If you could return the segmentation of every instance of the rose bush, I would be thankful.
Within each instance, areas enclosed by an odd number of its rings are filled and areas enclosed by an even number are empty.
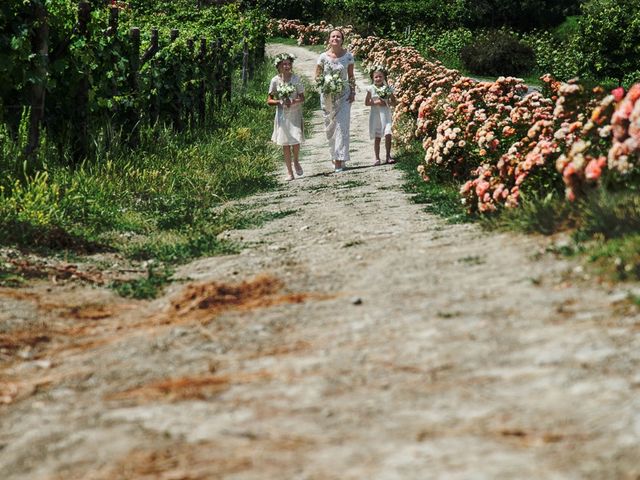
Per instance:
[[[426,181],[434,169],[445,172],[461,181],[461,196],[469,211],[484,213],[495,211],[502,207],[516,207],[521,203],[523,192],[544,196],[564,191],[567,199],[576,200],[604,183],[628,189],[637,177],[640,160],[640,84],[635,85],[627,92],[619,88],[608,94],[601,88],[588,89],[574,81],[563,83],[548,75],[543,76],[544,87],[541,92],[530,91],[521,78],[499,77],[495,82],[479,82],[443,66],[440,62],[427,60],[415,48],[403,46],[397,42],[374,37],[363,37],[353,34],[349,48],[363,62],[363,66],[380,65],[385,67],[395,87],[398,104],[394,112],[394,139],[401,144],[417,140],[421,141],[425,151],[424,163],[417,170]]]

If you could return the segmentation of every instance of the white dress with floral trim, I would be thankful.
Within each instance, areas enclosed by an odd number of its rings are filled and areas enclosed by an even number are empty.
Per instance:
[[[304,139],[303,126],[302,104],[300,103],[287,107],[279,104],[276,109],[273,132],[271,140],[278,145],[284,146],[301,144]],[[290,98],[293,100],[297,99],[300,94],[304,93],[304,86],[298,76],[293,74],[289,83],[297,89]],[[285,83],[281,76],[277,75],[271,79],[269,90],[269,94],[277,99],[277,90],[278,86]]]
[[[391,108],[387,105],[372,105],[371,107],[369,119],[369,133],[371,139],[382,138],[392,133],[392,113]],[[373,85],[367,87],[373,101],[380,99]]]
[[[321,104],[325,127],[325,132],[328,140],[331,159],[346,162],[350,159],[349,152],[350,118],[351,103],[348,101],[351,91],[350,86],[347,86],[339,96],[326,95],[321,92]],[[317,65],[323,65],[323,73],[331,73],[331,69],[340,71],[340,75],[344,82],[348,83],[348,65],[354,64],[354,58],[351,52],[347,52],[339,58],[332,58],[325,51],[318,57]]]

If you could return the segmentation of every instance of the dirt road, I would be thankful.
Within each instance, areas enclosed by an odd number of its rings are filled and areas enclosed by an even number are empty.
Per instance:
[[[261,227],[228,233],[248,246],[238,255],[202,259],[179,270],[183,280],[155,302],[123,302],[105,289],[58,287],[0,291],[0,332],[12,332],[13,343],[3,338],[0,377],[0,475],[4,480],[83,479],[298,479],[303,480],[546,479],[640,479],[640,314],[626,300],[626,286],[607,287],[585,280],[575,265],[543,252],[548,239],[484,233],[472,225],[450,225],[426,213],[401,193],[401,173],[390,166],[372,167],[372,150],[367,131],[368,115],[361,90],[352,111],[352,169],[333,175],[317,111],[315,134],[303,145],[305,177],[284,185],[280,190],[243,200],[244,208],[284,214]],[[317,55],[305,49],[270,45],[269,52],[294,51],[297,72],[311,77]]]

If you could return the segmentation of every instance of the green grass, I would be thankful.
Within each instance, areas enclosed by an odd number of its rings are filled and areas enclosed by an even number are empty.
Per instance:
[[[120,295],[128,298],[143,299],[148,299],[155,298],[161,291],[163,287],[171,281],[171,277],[173,273],[172,269],[163,266],[159,270],[152,267],[148,268],[146,277],[130,280],[112,282],[111,287]]]
[[[527,233],[540,233],[549,235],[572,226],[575,208],[564,199],[553,195],[542,198],[535,196],[528,197],[524,197],[520,207],[513,209],[503,209],[499,214],[480,217],[481,224],[488,229],[509,230]]]
[[[404,152],[399,156],[397,165],[404,173],[404,191],[411,194],[411,199],[416,203],[425,205],[425,211],[441,216],[451,223],[465,223],[472,220],[467,214],[460,200],[459,190],[460,186],[456,180],[442,175],[433,175],[428,182],[424,182],[416,170],[422,161],[422,154],[417,145],[414,149]]]
[[[515,209],[504,209],[495,215],[482,217],[481,224],[486,228],[549,235],[563,231],[571,233],[571,241],[555,251],[559,254],[580,258],[589,263],[596,274],[615,280],[640,280],[640,193],[632,191],[610,191],[603,187],[572,203],[556,196],[523,198],[522,206]]]
[[[172,128],[160,126],[143,130],[140,147],[134,151],[119,147],[116,141],[112,149],[97,152],[97,157],[74,169],[62,165],[54,158],[46,157],[48,141],[45,137],[43,151],[45,170],[23,181],[14,154],[21,149],[5,136],[0,135],[0,244],[46,255],[57,255],[65,251],[80,255],[102,251],[116,252],[134,262],[152,259],[161,264],[144,279],[116,286],[117,291],[133,296],[148,296],[169,279],[168,267],[202,256],[235,253],[240,246],[219,238],[223,231],[262,223],[292,213],[258,214],[247,211],[220,209],[222,203],[279,187],[276,174],[282,166],[282,151],[270,143],[274,111],[266,103],[266,90],[274,69],[268,62],[256,71],[255,79],[242,91],[236,78],[234,99],[214,114],[205,128],[176,134]],[[307,120],[316,100],[312,91],[308,96]],[[5,274],[5,282],[13,281]]]
[[[269,43],[282,44],[292,46],[298,46],[297,41],[297,40],[293,38],[283,37],[271,37],[267,39],[268,44]]]

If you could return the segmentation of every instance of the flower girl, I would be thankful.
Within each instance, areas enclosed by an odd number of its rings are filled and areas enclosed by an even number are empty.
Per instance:
[[[278,73],[270,82],[267,104],[276,107],[276,112],[274,122],[274,128],[271,140],[282,147],[288,175],[287,180],[294,180],[293,168],[298,176],[303,175],[303,170],[299,162],[299,153],[300,145],[303,140],[303,128],[302,105],[304,101],[304,87],[299,77],[292,73],[292,66],[295,58],[292,54],[280,53],[273,60]]]
[[[385,140],[386,158],[385,163],[395,163],[395,161],[391,156],[392,130],[392,115],[391,108],[397,104],[393,87],[388,84],[385,67],[379,65],[375,65],[368,70],[373,84],[367,89],[367,94],[365,100],[365,105],[371,107],[369,121],[369,128],[370,138],[374,140],[374,148],[375,160],[374,165],[380,165],[380,147],[381,139],[383,136]]]

